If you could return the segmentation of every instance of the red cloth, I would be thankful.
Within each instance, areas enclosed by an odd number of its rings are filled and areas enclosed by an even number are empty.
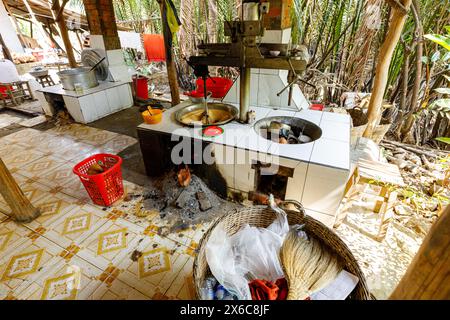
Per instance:
[[[7,97],[9,97],[9,95],[8,91],[12,91],[12,87],[10,86],[0,86],[0,95],[1,95],[6,98]]]
[[[277,280],[276,279],[275,285],[278,286],[279,290],[277,300],[286,300],[288,293],[288,288],[287,281],[285,278],[281,278]]]
[[[164,40],[163,35],[157,34],[144,34],[143,37],[144,47],[148,61],[151,62],[156,62],[165,61],[166,59]]]
[[[265,280],[261,280],[257,279],[250,282],[249,285],[251,293],[252,300],[285,300],[287,296],[288,291],[287,286],[287,282],[284,278],[280,278],[275,283]]]

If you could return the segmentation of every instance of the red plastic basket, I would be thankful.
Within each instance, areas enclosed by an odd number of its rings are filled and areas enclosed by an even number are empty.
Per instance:
[[[206,82],[206,86],[208,91],[211,91],[212,95],[212,98],[220,99],[225,97],[225,96],[232,86],[233,85],[233,81],[227,78],[217,77],[213,77],[211,78],[207,78]],[[204,91],[204,87],[203,80],[202,78],[198,78],[196,82],[197,88],[196,87],[197,92],[199,92],[203,93]]]
[[[122,196],[124,191],[123,186],[121,167],[122,161],[120,156],[109,154],[95,154],[74,166],[73,170],[74,174],[78,175],[90,197],[95,204],[102,206],[108,206],[117,200]],[[94,175],[88,175],[87,172],[90,167],[93,163],[97,163],[106,170],[102,173]]]

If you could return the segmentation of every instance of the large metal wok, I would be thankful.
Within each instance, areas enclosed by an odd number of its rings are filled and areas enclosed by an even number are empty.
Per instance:
[[[221,103],[214,103],[208,103],[208,108],[210,123],[208,124],[201,121],[202,117],[205,111],[205,107],[204,103],[200,103],[191,105],[181,109],[176,112],[175,116],[176,120],[182,124],[189,126],[201,126],[218,125],[222,125],[234,120],[238,115],[238,109],[232,105]]]

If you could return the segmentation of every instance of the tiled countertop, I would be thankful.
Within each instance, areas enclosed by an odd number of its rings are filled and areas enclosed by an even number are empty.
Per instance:
[[[290,116],[305,119],[318,125],[322,130],[322,137],[313,142],[305,144],[281,144],[275,143],[262,137],[254,130],[253,125],[244,124],[234,121],[222,126],[224,133],[218,137],[210,138],[201,136],[202,127],[189,127],[179,124],[175,119],[175,113],[182,108],[191,104],[190,100],[186,101],[164,112],[162,121],[154,125],[142,123],[138,128],[207,141],[247,150],[270,154],[294,160],[318,164],[345,170],[350,170],[350,119],[349,115],[309,110],[293,111],[259,107],[249,107],[256,112],[256,121],[265,118],[275,116]]]
[[[69,96],[76,98],[92,94],[101,91],[128,83],[128,82],[119,81],[115,82],[105,81],[99,81],[99,85],[95,87],[88,89],[84,89],[82,94],[78,94],[76,91],[66,90],[63,89],[62,84],[58,84],[53,86],[45,87],[41,89],[37,90],[44,93],[48,93]]]

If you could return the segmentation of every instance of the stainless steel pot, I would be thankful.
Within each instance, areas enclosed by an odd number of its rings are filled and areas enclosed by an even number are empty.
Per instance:
[[[96,75],[95,70],[91,70],[91,67],[79,67],[77,68],[69,69],[61,71],[57,73],[63,86],[63,89],[68,90],[75,90],[75,84],[78,83],[80,88],[87,89],[95,87],[99,85]]]

